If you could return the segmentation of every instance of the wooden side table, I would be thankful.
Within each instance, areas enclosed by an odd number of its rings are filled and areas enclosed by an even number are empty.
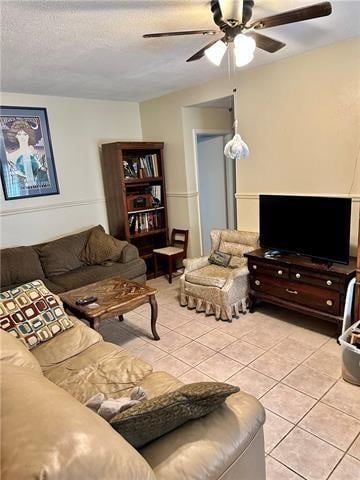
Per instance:
[[[118,316],[120,321],[123,321],[123,315],[144,304],[149,303],[151,308],[151,330],[155,340],[161,340],[156,330],[156,324],[158,309],[157,303],[155,295],[158,290],[120,277],[113,277],[72,290],[60,294],[60,298],[69,309],[76,315],[84,318],[89,321],[91,327],[98,332],[101,321]],[[96,302],[86,305],[77,305],[76,300],[96,295],[97,299]]]

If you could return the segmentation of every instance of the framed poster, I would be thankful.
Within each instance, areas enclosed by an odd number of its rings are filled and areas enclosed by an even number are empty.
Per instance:
[[[59,194],[59,190],[49,129],[46,108],[0,106],[0,155],[1,177],[5,200],[11,200],[32,197]]]

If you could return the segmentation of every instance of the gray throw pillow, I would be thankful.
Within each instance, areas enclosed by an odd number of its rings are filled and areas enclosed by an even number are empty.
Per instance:
[[[110,260],[115,261],[120,258],[123,248],[128,244],[127,241],[121,241],[102,231],[93,229],[86,244],[80,255],[80,260],[81,260],[89,265],[101,264]]]
[[[114,429],[118,431],[128,442],[136,448],[139,448],[185,423],[190,420],[198,418],[208,414],[214,410],[223,403],[228,396],[239,391],[239,388],[225,383],[213,382],[200,382],[182,386],[176,390],[145,401],[118,414],[111,419],[110,423]]]
[[[215,251],[210,255],[209,260],[209,262],[213,264],[225,267],[228,267],[229,264],[231,259],[231,254],[219,251]]]

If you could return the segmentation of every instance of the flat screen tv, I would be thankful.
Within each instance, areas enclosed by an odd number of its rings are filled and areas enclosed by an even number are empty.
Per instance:
[[[309,256],[316,260],[323,260],[327,262],[335,262],[347,264],[349,260],[350,228],[351,214],[351,198],[345,198],[275,195],[260,195],[260,245],[264,248]]]

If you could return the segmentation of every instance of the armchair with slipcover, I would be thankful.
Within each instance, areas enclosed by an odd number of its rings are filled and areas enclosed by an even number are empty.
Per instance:
[[[232,321],[233,316],[238,317],[240,311],[246,313],[248,290],[248,275],[247,260],[243,254],[258,248],[258,233],[234,230],[223,230],[215,229],[210,232],[211,242],[211,253],[218,251],[231,254],[231,259],[228,267],[216,265],[209,262],[209,256],[206,256],[184,260],[185,271],[180,280],[181,293],[180,302],[182,306],[186,306],[190,309],[195,308],[198,313],[204,311],[206,315],[214,314],[217,320]]]

